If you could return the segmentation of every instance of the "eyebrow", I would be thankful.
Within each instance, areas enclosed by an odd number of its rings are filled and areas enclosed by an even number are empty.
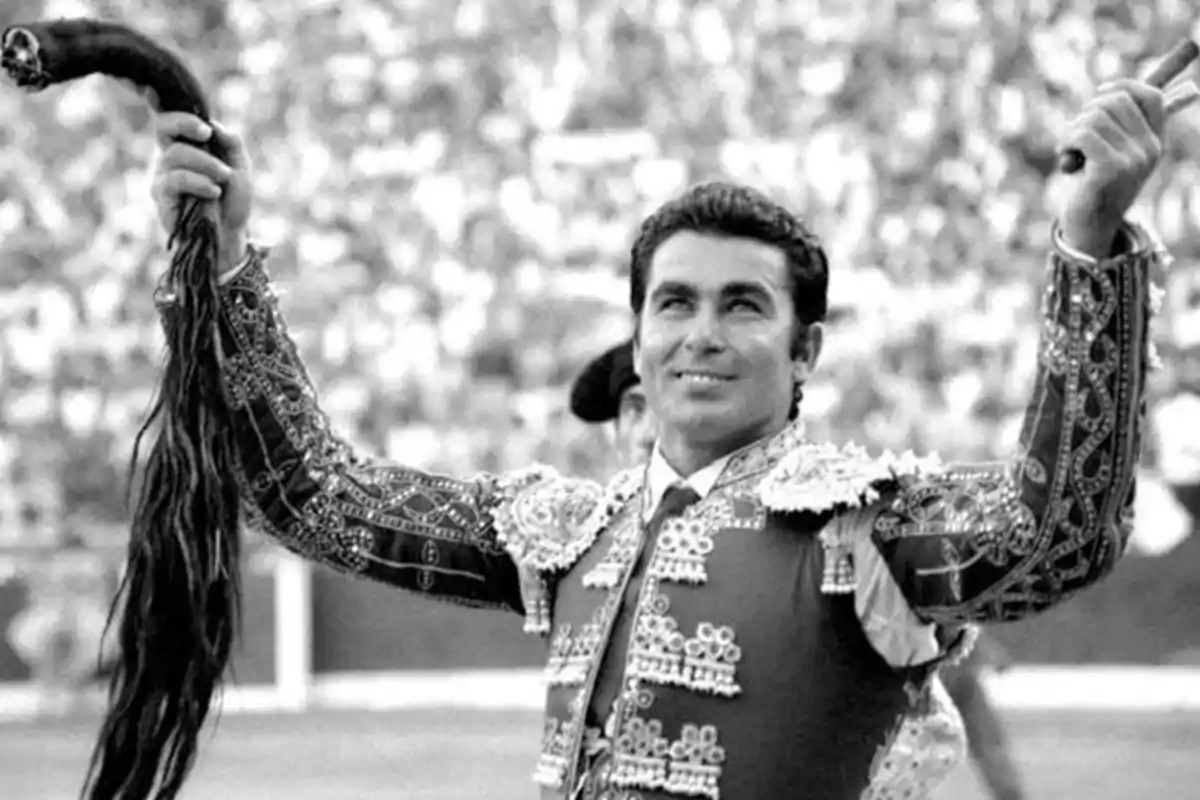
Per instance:
[[[767,301],[771,301],[771,295],[761,284],[748,282],[738,282],[725,285],[722,289],[722,294],[728,296],[752,296]]]
[[[770,293],[759,283],[741,281],[723,285],[720,290],[722,296],[744,297],[749,296],[769,302],[771,298]],[[651,294],[652,299],[670,295],[695,296],[699,293],[695,286],[681,281],[666,281],[656,287]]]

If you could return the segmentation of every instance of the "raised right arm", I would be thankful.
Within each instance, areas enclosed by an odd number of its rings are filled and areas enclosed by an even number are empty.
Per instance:
[[[556,562],[535,558],[533,543],[543,540],[579,543],[577,532],[599,498],[599,486],[561,478],[550,468],[534,467],[513,475],[462,480],[362,458],[332,431],[282,317],[265,268],[266,250],[251,247],[239,268],[222,280],[220,334],[224,384],[237,427],[239,469],[236,478],[250,522],[297,554],[340,571],[460,604],[508,609],[526,615],[528,629],[540,628],[548,602],[546,579]],[[167,301],[162,313],[176,313]]]

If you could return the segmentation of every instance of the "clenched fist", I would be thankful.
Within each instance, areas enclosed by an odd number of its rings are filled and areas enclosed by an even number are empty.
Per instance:
[[[1159,162],[1163,151],[1163,137],[1168,117],[1200,98],[1194,84],[1187,84],[1168,93],[1161,89],[1186,68],[1191,61],[1176,59],[1164,68],[1159,68],[1150,81],[1122,80],[1104,85],[1063,133],[1061,146],[1081,152],[1085,159],[1083,169],[1061,179],[1065,184],[1059,218],[1062,234],[1067,244],[1097,258],[1110,256],[1117,230]]]
[[[242,255],[252,199],[249,159],[241,139],[215,121],[210,125],[192,114],[174,112],[160,114],[155,123],[161,154],[155,169],[152,190],[160,222],[168,234],[173,229],[181,200],[186,196],[219,201],[222,251],[218,268],[222,274],[235,267]],[[213,138],[226,155],[228,163],[223,162],[198,146]]]

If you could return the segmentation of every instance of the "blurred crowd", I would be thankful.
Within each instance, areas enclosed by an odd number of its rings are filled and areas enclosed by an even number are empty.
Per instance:
[[[1090,1],[1076,0],[715,0],[453,0],[5,0],[0,23],[86,14],[125,20],[180,52],[210,91],[215,116],[244,133],[254,157],[258,195],[253,232],[270,244],[287,317],[335,425],[357,446],[421,467],[460,473],[499,470],[537,460],[596,477],[609,471],[595,435],[566,414],[567,384],[587,359],[627,334],[627,249],[638,220],[689,182],[720,177],[753,183],[799,210],[828,245],[834,305],[848,312],[831,335],[819,380],[806,392],[805,408],[814,436],[975,460],[1011,453],[1034,366],[1039,283],[1047,244],[1056,130],[1100,81],[1144,70],[1193,26],[1194,10],[1179,0]],[[80,550],[121,546],[127,461],[155,385],[162,341],[150,294],[166,258],[149,197],[153,118],[145,99],[118,82],[94,76],[32,97],[0,84],[0,501],[0,582],[72,538]],[[1175,255],[1155,333],[1166,368],[1154,377],[1154,400],[1174,402],[1200,391],[1200,112],[1197,105],[1172,126],[1168,155],[1138,210]],[[1151,440],[1146,463],[1155,470],[1160,446]]]

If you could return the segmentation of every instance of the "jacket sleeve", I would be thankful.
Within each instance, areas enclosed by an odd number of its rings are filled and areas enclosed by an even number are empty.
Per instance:
[[[888,616],[912,616],[911,623],[948,627],[1015,620],[1041,613],[1106,576],[1121,556],[1131,533],[1135,475],[1144,415],[1144,391],[1151,354],[1147,328],[1151,311],[1150,271],[1161,256],[1144,230],[1126,225],[1120,255],[1100,262],[1066,249],[1055,232],[1044,296],[1038,367],[1015,458],[1010,463],[939,468],[900,478],[881,500],[856,516],[861,532],[855,554],[860,613],[877,615],[881,625]]]
[[[539,541],[578,543],[579,522],[593,510],[600,491],[589,482],[564,480],[550,468],[535,466],[515,474],[461,479],[433,474],[358,455],[330,429],[329,419],[319,408],[314,388],[279,311],[264,263],[267,251],[251,247],[246,261],[233,275],[222,278],[221,353],[224,384],[237,427],[239,469],[236,478],[251,523],[298,555],[339,571],[458,604],[506,609],[526,615],[527,629],[548,625],[550,578],[557,562],[552,558],[532,559]]]

